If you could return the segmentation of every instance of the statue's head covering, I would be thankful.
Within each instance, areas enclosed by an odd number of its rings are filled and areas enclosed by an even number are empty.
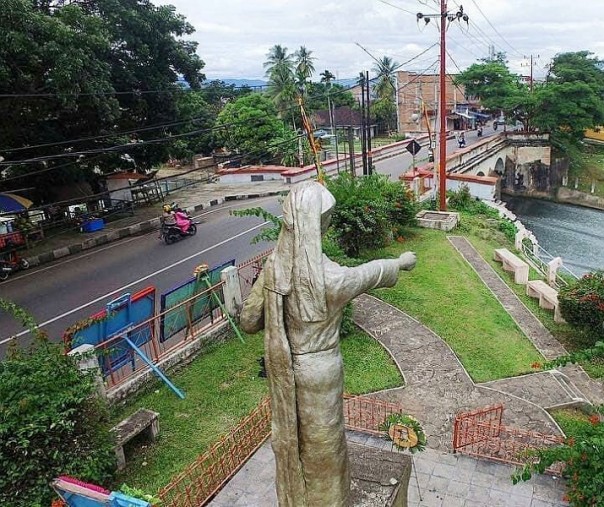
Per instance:
[[[299,310],[299,318],[304,322],[318,322],[327,318],[327,312],[321,242],[322,224],[321,215],[328,216],[335,205],[335,198],[324,186],[314,181],[306,181],[294,186],[284,201],[283,210],[283,223],[278,242],[272,257],[272,272],[264,279],[266,288],[284,296],[292,297]]]

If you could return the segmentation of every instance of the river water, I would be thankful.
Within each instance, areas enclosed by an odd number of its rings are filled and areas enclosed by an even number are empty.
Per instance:
[[[504,200],[508,209],[513,212],[529,231],[533,232],[541,247],[554,257],[561,257],[565,266],[577,275],[604,268],[604,211],[541,200],[506,196]]]

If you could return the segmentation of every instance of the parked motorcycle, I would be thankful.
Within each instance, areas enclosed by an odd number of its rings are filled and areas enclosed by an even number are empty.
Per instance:
[[[28,269],[30,265],[27,259],[16,257],[18,256],[13,256],[13,258],[0,259],[0,281],[6,280],[10,274],[16,271],[24,269]]]

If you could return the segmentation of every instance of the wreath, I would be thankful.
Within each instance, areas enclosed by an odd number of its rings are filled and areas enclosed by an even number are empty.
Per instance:
[[[408,450],[412,453],[424,451],[427,441],[425,433],[419,421],[410,415],[405,415],[401,413],[394,413],[389,415],[385,418],[384,422],[380,424],[379,429],[385,432],[385,438],[393,443],[393,445],[402,450]]]

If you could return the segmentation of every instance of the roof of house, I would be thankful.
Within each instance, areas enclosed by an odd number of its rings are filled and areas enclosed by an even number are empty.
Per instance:
[[[342,106],[334,109],[334,126],[338,127],[349,126],[360,126],[362,123],[361,112],[354,110],[348,106]],[[325,127],[330,126],[329,111],[327,110],[320,110],[312,113],[312,118],[317,126],[318,127]]]

